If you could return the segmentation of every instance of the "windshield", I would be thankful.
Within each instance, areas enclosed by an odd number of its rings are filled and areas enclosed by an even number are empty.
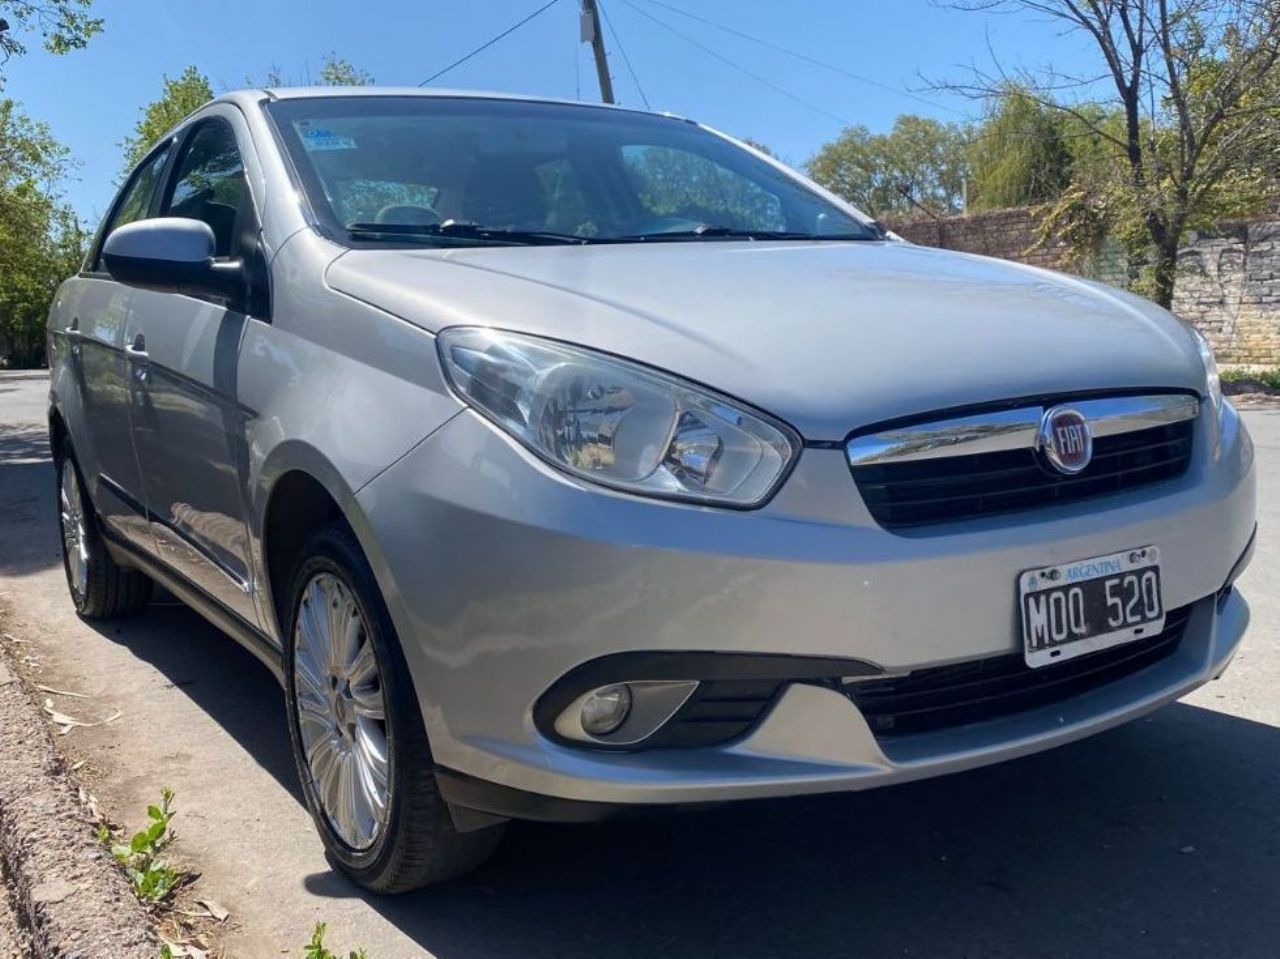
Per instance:
[[[680,119],[592,107],[479,98],[363,96],[279,100],[267,105],[317,212],[343,240],[400,244],[467,245],[515,242],[631,242],[749,238],[879,239],[878,231],[854,218],[773,166],[694,124]]]

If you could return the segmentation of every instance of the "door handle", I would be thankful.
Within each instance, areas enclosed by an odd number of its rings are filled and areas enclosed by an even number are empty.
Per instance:
[[[124,351],[130,363],[133,378],[140,383],[145,383],[148,377],[149,356],[146,350],[144,334],[138,333],[131,344],[125,346]]]
[[[125,352],[132,362],[142,364],[149,362],[149,355],[146,351],[145,337],[139,333],[135,338],[132,344],[125,346]]]
[[[65,327],[62,331],[65,336],[70,340],[77,340],[81,338],[82,334],[79,328],[79,320],[76,316],[72,320],[69,326]]]

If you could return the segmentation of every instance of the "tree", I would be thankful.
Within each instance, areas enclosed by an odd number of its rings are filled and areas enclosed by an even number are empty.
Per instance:
[[[92,0],[0,0],[0,19],[7,24],[7,29],[0,30],[0,64],[15,55],[20,56],[27,52],[27,47],[22,38],[25,34],[39,33],[41,45],[50,53],[61,54],[85,47],[90,39],[102,30],[102,20],[88,15]]]
[[[772,158],[777,158],[777,154],[766,144],[762,141],[751,137],[743,137],[741,141],[760,152]]]
[[[76,270],[83,255],[85,236],[73,214],[59,199],[54,189],[68,168],[67,151],[50,134],[48,128],[27,118],[13,100],[0,100],[0,279],[0,363],[24,367],[41,365],[44,357],[44,326],[53,295],[61,281]]]
[[[189,66],[176,78],[163,77],[164,88],[160,97],[145,107],[132,135],[127,136],[121,145],[125,152],[125,171],[131,171],[161,137],[187,116],[214,97],[208,78],[194,66]]]
[[[272,66],[263,82],[259,83],[251,77],[246,77],[246,84],[250,86],[263,86],[271,88],[294,86],[365,86],[372,85],[376,82],[373,75],[356,66],[348,60],[331,51],[323,56],[318,80],[313,80],[308,69],[304,76],[289,78],[284,75],[278,66]]]
[[[824,145],[806,166],[814,180],[874,216],[922,210],[933,215],[959,212],[963,208],[964,184],[968,173],[967,136],[963,127],[913,115],[899,116],[888,134],[872,134],[863,126],[848,127],[837,139]]]
[[[952,0],[950,6],[973,11],[1014,10],[1053,19],[1088,38],[1098,53],[1099,71],[1114,92],[1091,110],[1057,96],[1064,90],[1094,90],[1095,75],[1066,76],[1047,70],[1019,77],[1023,93],[1041,106],[1067,116],[1107,147],[1109,164],[1095,171],[1093,182],[1074,182],[1055,213],[1070,225],[1084,220],[1102,224],[1127,244],[1134,284],[1167,308],[1173,299],[1179,244],[1186,231],[1212,219],[1256,206],[1280,171],[1280,4],[1275,0]],[[945,85],[981,97],[1007,97],[1009,77],[975,71],[969,82]]]
[[[374,77],[369,73],[355,66],[349,61],[339,56],[334,52],[330,52],[323,58],[319,81],[321,86],[366,86],[375,84]]]
[[[970,146],[971,177],[967,205],[973,209],[994,209],[1036,204],[1059,198],[1070,183],[1072,156],[1066,137],[1062,115],[1044,106],[1033,97],[1015,87],[994,102],[993,108],[975,131]]]

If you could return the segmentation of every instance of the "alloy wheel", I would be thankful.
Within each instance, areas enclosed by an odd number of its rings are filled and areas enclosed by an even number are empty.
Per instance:
[[[62,538],[69,577],[77,597],[83,597],[87,594],[90,556],[86,523],[79,483],[75,468],[69,458],[62,462],[59,498]]]
[[[371,848],[386,826],[390,789],[390,768],[387,718],[381,678],[371,635],[352,592],[333,573],[321,572],[310,578],[303,589],[295,627],[293,667],[298,728],[314,794],[335,834],[355,851]]]

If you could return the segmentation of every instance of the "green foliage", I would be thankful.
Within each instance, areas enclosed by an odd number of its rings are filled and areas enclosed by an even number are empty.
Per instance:
[[[872,134],[862,126],[848,127],[837,139],[824,145],[806,166],[814,180],[874,216],[923,210],[936,215],[960,212],[963,206],[964,184],[968,174],[968,136],[964,127],[912,115],[901,115],[888,134]]]
[[[165,787],[162,791],[161,806],[149,806],[147,812],[149,823],[147,827],[133,835],[129,842],[110,846],[113,857],[121,864],[137,897],[145,904],[153,905],[165,902],[184,879],[184,874],[167,864],[161,857],[162,852],[175,838],[169,825],[175,813],[172,807],[173,791]],[[104,838],[104,832],[100,829],[99,838]],[[110,834],[106,831],[105,835],[109,840]]]
[[[1040,103],[1017,87],[1010,87],[1009,92],[993,101],[994,106],[974,133],[969,152],[971,171],[968,200],[969,209],[995,209],[1036,204],[1059,197],[1070,182],[1072,157],[1062,115]]]
[[[324,946],[324,938],[326,927],[325,923],[317,923],[314,928],[310,943],[304,949],[304,959],[343,959],[340,955],[336,954]],[[347,959],[367,959],[366,951],[362,950],[353,950],[349,952]]]
[[[1045,227],[1067,236],[1081,258],[1102,234],[1117,238],[1127,253],[1130,285],[1168,307],[1172,300],[1179,246],[1187,231],[1222,217],[1236,216],[1268,207],[1280,179],[1280,3],[1272,0],[1110,0],[1106,3],[1077,3],[1070,0],[952,0],[959,8],[986,12],[997,6],[1055,20],[1086,39],[1097,51],[1097,68],[1074,78],[1046,69],[1039,85],[1027,74],[1018,87],[977,73],[974,82],[958,88],[1004,101],[1021,98],[1062,115],[1065,142],[1072,155],[1070,187],[1052,201]],[[1055,91],[1089,88],[1114,90],[1114,95],[1094,105],[1055,100]]]
[[[374,84],[374,77],[368,72],[356,67],[349,61],[339,56],[334,52],[330,52],[324,56],[319,79],[320,86],[365,86]]]
[[[12,56],[25,54],[28,49],[21,36],[31,33],[39,34],[42,47],[52,54],[63,54],[85,47],[90,39],[101,31],[103,20],[89,15],[92,0],[0,0],[0,16],[9,22],[10,29],[0,34],[0,63]]]
[[[37,367],[44,361],[45,324],[52,298],[60,282],[79,268],[87,238],[72,212],[60,200],[54,188],[70,167],[66,150],[52,136],[45,125],[30,120],[12,99],[0,99],[0,366]]]
[[[47,125],[32,120],[25,115],[16,101],[9,99],[0,99],[0,185],[9,186],[16,182],[28,181],[49,182],[58,180],[67,173],[68,152],[52,135]]]
[[[1227,392],[1251,392],[1256,391],[1272,393],[1280,393],[1280,367],[1259,370],[1233,369],[1223,369],[1220,374],[1222,382],[1226,387],[1235,387]]]
[[[246,85],[274,88],[294,86],[363,86],[372,85],[376,82],[374,76],[366,71],[357,67],[348,60],[331,51],[323,56],[319,77],[314,79],[308,70],[304,76],[286,77],[278,67],[274,66],[269,70],[264,80],[260,82],[251,77],[246,77]]]
[[[740,140],[765,155],[776,159],[777,155],[769,146],[762,141],[749,137],[744,137]]]
[[[194,66],[188,66],[177,78],[165,76],[163,80],[164,89],[160,97],[145,107],[133,133],[125,138],[121,145],[125,152],[125,172],[131,171],[159,139],[183,119],[214,97],[208,78]]]

